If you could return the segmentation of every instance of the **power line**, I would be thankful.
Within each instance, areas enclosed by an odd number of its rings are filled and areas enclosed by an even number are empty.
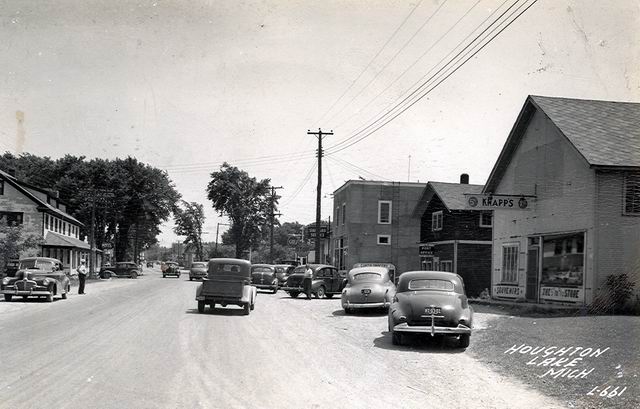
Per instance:
[[[351,167],[352,169],[363,172],[376,178],[382,180],[389,180],[389,179],[382,176],[376,174],[356,165],[343,159],[339,158],[335,156],[327,156],[327,158],[336,161],[341,162],[346,165]]]
[[[436,9],[418,29],[414,33],[381,69],[376,74],[361,90],[344,105],[342,109],[341,109],[329,118],[329,122],[334,118],[340,113],[359,96],[363,93],[365,89],[369,87],[379,76],[396,58],[413,40],[417,35],[431,20],[438,12],[447,2],[448,0],[443,1]]]
[[[517,16],[510,21],[487,41],[469,55],[469,51],[462,59],[464,60],[455,67],[441,79],[439,80],[425,92],[420,95],[412,102],[397,113],[392,115],[389,119],[384,120],[384,117],[390,115],[411,97],[421,90],[430,80],[424,83],[401,102],[394,107],[373,123],[344,141],[342,143],[354,138],[359,134],[372,127],[378,122],[383,121],[382,124],[376,127],[371,131],[360,137],[354,141],[337,149],[327,153],[327,155],[334,154],[350,147],[366,138],[376,132],[399,116],[427,95],[448,78],[479,52],[530,8],[538,1],[534,0],[531,4],[522,10]],[[520,6],[505,20],[508,20],[515,13],[524,6]],[[451,61],[440,69],[436,75],[448,67]],[[463,52],[461,51],[453,58],[456,59]],[[328,151],[336,146],[331,146],[326,150]],[[491,35],[491,32],[488,36],[481,40],[481,42]],[[474,47],[479,44],[473,44]],[[466,55],[470,56],[464,59]],[[470,43],[465,49],[471,45]]]
[[[382,52],[391,41],[405,24],[422,2],[422,0],[419,0],[404,19],[400,25],[396,29],[365,67],[359,74],[351,83],[343,93],[337,98],[329,108],[315,123],[319,123],[336,105],[353,87],[362,76],[368,69],[371,65]]]

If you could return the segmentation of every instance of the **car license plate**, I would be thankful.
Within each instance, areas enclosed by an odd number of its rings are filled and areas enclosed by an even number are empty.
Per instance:
[[[368,295],[371,293],[371,289],[364,289],[360,291],[363,293],[361,294]]]
[[[433,315],[440,314],[441,312],[441,308],[437,307],[428,307],[426,308],[425,309],[425,313],[429,315]]]

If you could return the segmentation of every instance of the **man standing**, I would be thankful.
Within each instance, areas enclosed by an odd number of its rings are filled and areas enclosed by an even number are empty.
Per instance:
[[[307,263],[306,267],[305,274],[304,272],[303,286],[304,291],[307,297],[307,299],[311,299],[311,293],[312,283],[313,271]]]
[[[87,273],[87,269],[85,265],[85,261],[83,259],[80,266],[77,269],[79,281],[79,285],[78,294],[85,294],[84,290],[85,286],[85,282]]]

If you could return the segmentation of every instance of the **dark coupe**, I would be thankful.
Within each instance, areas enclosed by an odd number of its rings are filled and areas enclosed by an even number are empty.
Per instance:
[[[278,290],[278,279],[276,274],[276,270],[275,266],[267,264],[253,264],[251,267],[251,281],[252,285],[258,289],[265,290],[270,290],[274,295]]]
[[[18,270],[13,277],[5,277],[2,281],[0,293],[4,295],[5,301],[11,301],[14,295],[21,296],[25,299],[30,296],[44,297],[47,302],[52,302],[55,295],[60,295],[62,299],[66,299],[70,289],[70,280],[67,273],[63,272],[61,262],[57,259],[41,257],[33,257],[20,260]]]
[[[256,288],[250,284],[251,276],[251,264],[246,260],[227,258],[215,258],[208,261],[208,275],[199,286],[196,293],[196,297],[199,313],[203,313],[207,304],[212,309],[218,304],[224,307],[230,304],[242,307],[245,315],[250,315],[250,310],[254,309],[257,292]]]
[[[205,262],[193,262],[190,269],[189,274],[189,280],[191,281],[195,279],[201,279],[207,276],[207,263]]]
[[[318,264],[308,264],[313,273],[311,293],[317,298],[331,298],[333,295],[341,293],[345,283],[344,277],[340,275],[336,267],[328,265]],[[295,268],[287,280],[282,290],[286,291],[291,297],[296,298],[299,294],[303,293],[303,283],[304,275],[306,268],[305,264]]]
[[[469,304],[465,294],[463,280],[459,275],[453,273],[434,271],[415,271],[404,273],[400,276],[396,294],[389,309],[388,320],[389,332],[391,332],[393,345],[398,345],[402,344],[402,335],[408,333],[419,333],[443,336],[453,336],[459,339],[459,347],[464,348],[469,346],[472,325],[473,311]]]
[[[132,262],[118,262],[113,265],[106,265],[102,267],[99,273],[100,278],[104,279],[108,279],[112,277],[126,277],[130,278],[135,279],[141,274],[141,269],[136,263]]]
[[[346,313],[349,313],[356,309],[377,308],[388,308],[395,293],[395,286],[391,280],[389,269],[384,267],[361,267],[353,268],[347,275],[347,284],[342,293],[341,300],[342,306]]]

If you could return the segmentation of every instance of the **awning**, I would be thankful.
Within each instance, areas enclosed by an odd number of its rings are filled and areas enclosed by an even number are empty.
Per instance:
[[[90,250],[90,246],[85,242],[75,238],[61,235],[56,233],[51,232],[47,232],[45,240],[44,246],[60,247],[75,248]]]

